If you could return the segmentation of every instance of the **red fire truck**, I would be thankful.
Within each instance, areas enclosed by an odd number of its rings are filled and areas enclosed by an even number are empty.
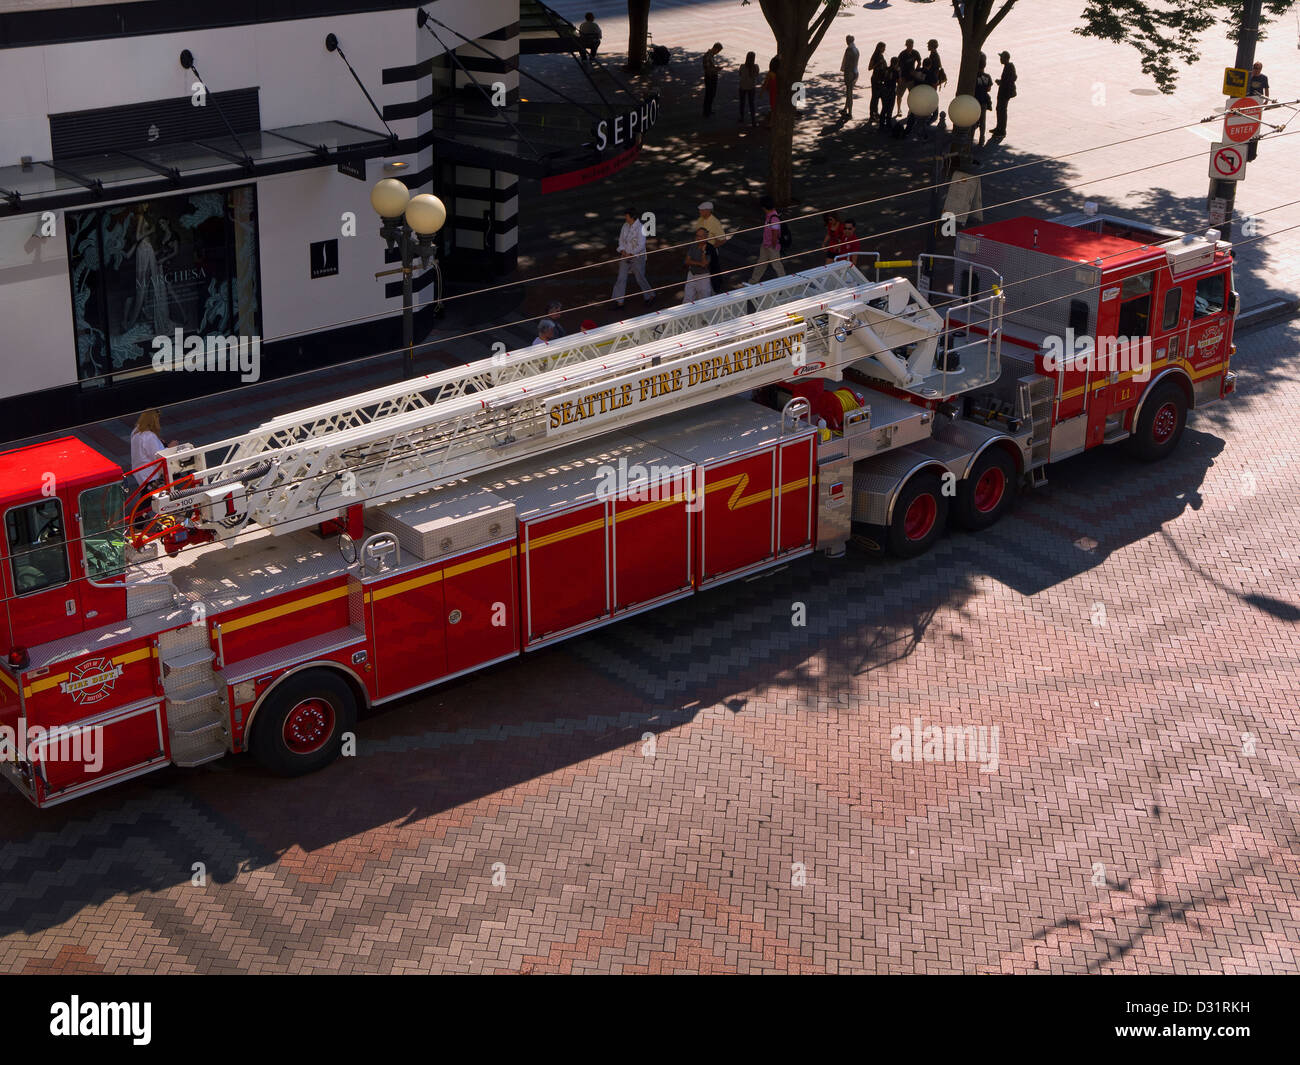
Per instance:
[[[1124,436],[1150,458],[1176,445],[1187,410],[1233,390],[1231,249],[1214,234],[1188,238],[1085,215],[1074,223],[1019,219],[966,231],[952,266],[956,291],[929,297],[905,277],[871,282],[844,261],[282,416],[236,439],[164,451],[165,482],[145,499],[127,499],[122,468],[71,436],[0,454],[5,533],[0,554],[5,612],[0,680],[1,771],[37,806],[50,806],[173,763],[187,767],[244,750],[283,775],[315,771],[338,757],[360,711],[817,550],[838,556],[854,534],[905,557],[926,550],[951,520],[971,529],[991,525],[1049,462]],[[1077,352],[1052,361],[1048,342],[1068,328],[1148,336],[1155,346],[1150,380],[1084,365]]]

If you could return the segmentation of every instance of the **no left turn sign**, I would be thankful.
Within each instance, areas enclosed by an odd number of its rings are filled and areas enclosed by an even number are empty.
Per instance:
[[[1209,172],[1211,178],[1228,181],[1239,181],[1243,179],[1246,165],[1246,149],[1244,145],[1216,143],[1212,148]]]

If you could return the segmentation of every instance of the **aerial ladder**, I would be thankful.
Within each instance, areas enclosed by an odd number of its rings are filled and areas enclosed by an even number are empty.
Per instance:
[[[970,360],[954,375],[942,353],[950,325],[904,277],[870,283],[849,263],[839,262],[540,345],[536,345],[284,415],[240,436],[201,447],[186,444],[164,450],[167,483],[152,493],[155,516],[134,543],[160,539],[171,554],[187,543],[233,540],[258,528],[282,534],[331,521],[345,529],[348,514],[534,456],[656,416],[797,377],[839,378],[850,364],[861,374],[928,400],[966,390],[997,376],[997,329],[990,320],[982,366]],[[559,405],[623,385],[650,372],[667,380],[714,354],[782,342],[797,334],[798,343],[788,354],[740,375],[716,377],[708,387],[631,405],[593,423],[584,417],[555,424],[548,414]]]

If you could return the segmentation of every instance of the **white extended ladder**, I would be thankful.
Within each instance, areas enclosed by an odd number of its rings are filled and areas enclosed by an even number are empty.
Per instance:
[[[307,527],[360,503],[375,505],[599,435],[618,427],[801,375],[839,377],[846,366],[864,359],[893,359],[898,321],[912,323],[906,340],[932,349],[943,323],[909,282],[901,278],[869,284],[848,264],[836,264],[592,331],[567,344],[540,345],[276,418],[246,435],[203,448],[182,447],[165,452],[171,480],[193,474],[195,487],[173,489],[157,498],[159,511],[183,516],[199,510],[197,525],[227,539],[253,523],[281,533]],[[692,366],[711,361],[720,364],[739,351],[760,352],[802,333],[803,345],[796,356],[765,360],[755,354],[746,365],[659,397],[639,394],[634,385],[649,378],[690,383]],[[555,424],[550,412],[567,401],[614,408],[614,396],[635,397],[617,408]]]

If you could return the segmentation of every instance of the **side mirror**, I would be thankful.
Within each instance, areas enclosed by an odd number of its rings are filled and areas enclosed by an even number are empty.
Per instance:
[[[1228,294],[1227,308],[1229,312],[1235,314],[1238,306],[1238,294],[1234,289]]]

